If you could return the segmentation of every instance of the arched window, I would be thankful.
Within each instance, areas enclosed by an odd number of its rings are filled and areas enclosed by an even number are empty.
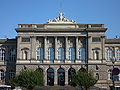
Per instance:
[[[85,59],[85,48],[79,48],[78,52],[79,56],[79,60],[80,60],[84,61]]]
[[[112,70],[110,68],[108,71],[108,80],[111,80],[112,78]]]
[[[112,55],[112,49],[107,49],[106,52],[106,59],[110,61],[112,57],[113,53]]]
[[[97,51],[95,51],[95,60],[99,60],[99,52]]]
[[[24,48],[20,50],[22,50],[22,59],[26,60],[30,58],[28,56],[29,48]]]
[[[16,57],[16,50],[12,48],[11,50],[10,48],[10,52],[9,55],[10,61],[15,61]]]
[[[64,48],[60,47],[62,48],[58,48],[58,60],[64,60]]]
[[[54,48],[48,48],[48,60],[54,60]]]
[[[116,56],[117,60],[120,60],[120,49],[117,49],[116,52]]]
[[[12,70],[10,70],[9,73],[9,80],[11,80],[15,74],[16,73]]]
[[[4,61],[5,59],[5,50],[4,49],[0,49],[0,61]]]
[[[37,48],[37,60],[43,60],[44,58],[44,52],[43,48]]]
[[[99,80],[99,73],[96,73],[96,79]]]
[[[67,52],[69,52],[68,59],[71,60],[75,60],[75,48],[72,47],[68,49],[70,50]]]
[[[59,68],[58,71],[58,85],[63,86],[65,85],[65,70],[63,68]]]
[[[0,81],[3,80],[4,80],[4,70],[0,70]]]
[[[47,73],[47,85],[52,86],[54,85],[54,70],[52,68],[48,68]]]
[[[74,68],[70,68],[68,71],[68,84],[71,85],[76,86],[76,84],[74,80],[75,80],[75,74],[76,72]]]

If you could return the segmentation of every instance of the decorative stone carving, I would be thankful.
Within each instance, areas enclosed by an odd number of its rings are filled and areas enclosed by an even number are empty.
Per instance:
[[[58,23],[71,24],[76,24],[76,21],[72,20],[68,20],[68,19],[64,17],[62,12],[59,12],[59,16],[52,20],[53,19],[47,19],[49,20],[45,23],[48,24],[58,24],[56,23],[60,24]]]

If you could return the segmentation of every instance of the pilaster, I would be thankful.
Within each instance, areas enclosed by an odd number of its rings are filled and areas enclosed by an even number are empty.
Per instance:
[[[31,38],[31,59],[34,60],[36,59],[36,38],[37,37],[33,36]]]
[[[76,37],[76,60],[78,60],[79,59],[78,54],[78,37]]]
[[[58,85],[58,80],[57,69],[55,69],[54,76],[54,85]]]
[[[47,37],[44,37],[44,59],[47,60]]]
[[[69,69],[65,70],[65,85],[68,85],[68,70]]]
[[[17,38],[17,60],[22,59],[22,53],[20,49],[20,47],[21,37],[19,35]],[[21,55],[21,56],[20,57],[20,55]]]
[[[65,58],[67,61],[68,57],[68,37],[65,37]]]
[[[57,45],[57,37],[53,37],[55,38],[55,59],[56,61],[58,59],[57,48],[58,50]]]

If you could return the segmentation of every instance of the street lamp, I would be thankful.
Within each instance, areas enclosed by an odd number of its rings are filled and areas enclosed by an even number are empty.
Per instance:
[[[116,58],[114,56],[112,59],[111,57],[112,65],[112,69],[113,67],[112,72],[112,81],[113,85],[112,90],[115,90],[115,82],[113,72],[113,70],[115,67]]]

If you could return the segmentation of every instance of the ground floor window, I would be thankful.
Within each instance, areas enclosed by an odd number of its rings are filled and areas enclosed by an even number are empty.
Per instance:
[[[52,68],[48,68],[47,73],[47,85],[52,86],[54,86],[54,70]]]
[[[59,68],[57,74],[58,72],[58,85],[63,86],[65,85],[65,70],[63,68]]]
[[[75,85],[74,80],[74,76],[76,72],[74,68],[70,68],[68,71],[68,84],[71,85]]]

